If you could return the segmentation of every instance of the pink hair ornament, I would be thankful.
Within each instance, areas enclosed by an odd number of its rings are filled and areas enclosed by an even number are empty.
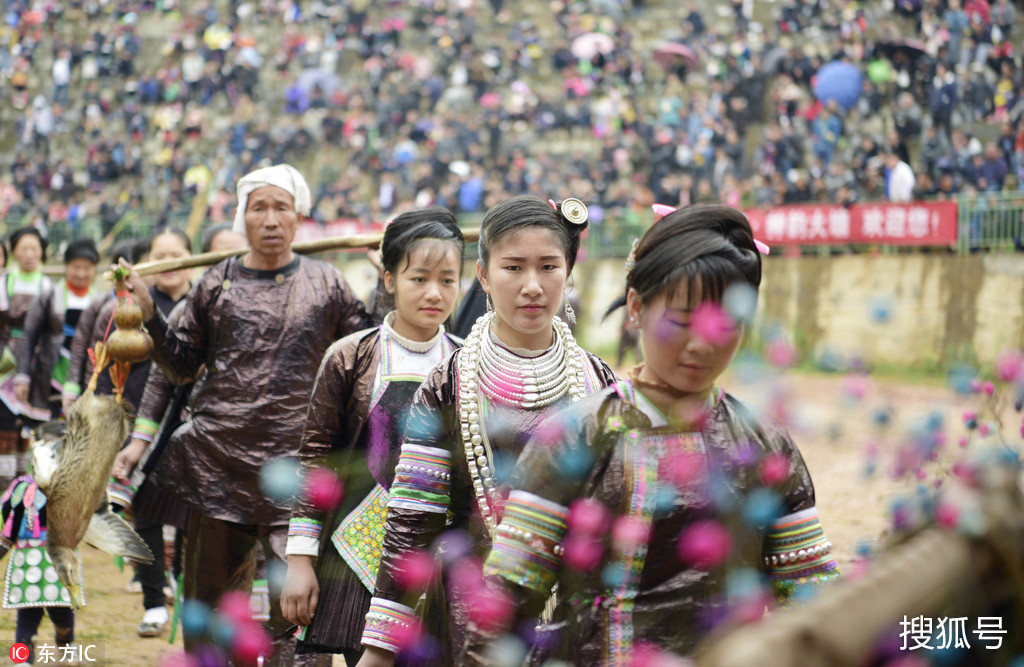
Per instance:
[[[657,222],[667,215],[677,210],[677,209],[668,205],[660,204],[655,203],[651,207],[654,213],[655,222]],[[765,243],[755,238],[753,241],[757,249],[761,254],[768,255],[770,254],[770,247]]]

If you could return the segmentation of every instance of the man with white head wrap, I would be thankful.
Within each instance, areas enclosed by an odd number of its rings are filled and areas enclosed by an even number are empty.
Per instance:
[[[294,209],[301,216],[308,216],[311,208],[311,194],[307,183],[303,176],[292,166],[285,164],[281,164],[255,170],[246,175],[238,182],[236,187],[238,202],[233,224],[233,231],[242,234],[246,233],[245,214],[249,195],[254,191],[265,186],[275,186],[288,192],[294,199]]]
[[[179,323],[173,329],[152,305],[136,273],[131,274],[133,289],[155,344],[153,358],[174,383],[188,382],[205,363],[208,378],[190,397],[190,418],[175,430],[153,474],[159,485],[192,505],[185,560],[185,596],[214,606],[225,591],[248,588],[253,576],[255,544],[260,542],[269,561],[283,558],[287,538],[291,498],[273,494],[283,484],[270,472],[276,469],[287,479],[287,467],[266,464],[297,454],[312,384],[325,351],[336,339],[376,324],[336,269],[326,263],[293,254],[290,247],[301,219],[310,209],[310,190],[304,178],[290,165],[278,165],[250,172],[237,183],[239,204],[234,227],[245,234],[251,247],[245,255],[226,260],[208,270],[188,294]],[[278,597],[271,596],[271,618],[267,625],[275,640],[274,664],[293,664],[294,642],[289,623],[281,616]],[[186,648],[194,648],[206,639],[186,636]]]

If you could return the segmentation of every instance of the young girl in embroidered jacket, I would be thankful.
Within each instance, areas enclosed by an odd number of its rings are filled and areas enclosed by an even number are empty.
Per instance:
[[[389,499],[384,543],[380,568],[362,642],[367,647],[359,666],[390,664],[401,649],[411,647],[409,627],[415,625],[416,592],[409,594],[403,584],[409,569],[405,560],[411,554],[427,550],[447,527],[468,534],[467,558],[448,569],[457,576],[445,576],[447,607],[432,588],[426,604],[435,608],[424,620],[446,655],[425,657],[428,664],[462,664],[461,648],[465,630],[480,607],[469,587],[473,572],[480,579],[480,560],[489,548],[514,462],[547,407],[560,408],[608,385],[615,377],[604,362],[578,347],[566,324],[555,316],[565,301],[566,282],[574,264],[587,211],[580,200],[568,199],[559,204],[521,195],[492,206],[482,224],[476,273],[492,307],[478,320],[462,348],[432,372],[416,393],[402,441],[401,456]]]
[[[744,567],[768,577],[778,598],[788,598],[794,586],[838,576],[817,516],[812,482],[801,455],[783,428],[754,416],[745,405],[714,384],[733,358],[743,329],[723,322],[716,335],[707,333],[710,314],[722,315],[719,305],[732,287],[755,299],[761,276],[761,257],[745,216],[725,206],[696,206],[674,211],[655,224],[636,245],[623,302],[633,326],[639,329],[645,362],[632,369],[627,379],[573,406],[544,425],[526,449],[516,468],[514,485],[484,571],[489,583],[508,591],[518,610],[507,629],[540,614],[555,583],[559,588],[551,626],[558,630],[541,653],[579,665],[630,665],[634,644],[643,642],[680,655],[691,652],[713,618],[729,612],[724,596],[726,574]],[[489,636],[475,635],[467,664],[483,660]],[[751,516],[775,502],[779,511],[752,521]]]
[[[288,568],[281,601],[284,617],[303,627],[296,653],[342,653],[351,666],[361,654],[360,640],[380,557],[386,501],[397,460],[403,414],[424,377],[462,343],[447,333],[442,323],[450,316],[458,295],[464,241],[453,214],[443,207],[431,207],[398,215],[386,228],[380,251],[386,291],[394,297],[395,307],[381,326],[351,334],[332,345],[326,353],[314,385],[300,456],[308,473],[323,465],[338,473],[344,484],[344,500],[339,508],[326,508],[308,493],[292,512],[287,548]]]

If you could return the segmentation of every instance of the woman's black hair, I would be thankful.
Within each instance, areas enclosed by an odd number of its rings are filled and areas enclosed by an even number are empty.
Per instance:
[[[532,227],[540,227],[551,230],[556,236],[564,249],[567,263],[567,273],[571,273],[577,257],[581,235],[588,223],[574,224],[564,217],[561,211],[561,204],[552,205],[537,197],[528,195],[520,195],[505,200],[493,206],[488,210],[482,223],[479,242],[479,262],[485,269],[489,261],[491,248],[505,235]]]
[[[136,263],[140,255],[139,251],[139,242],[134,239],[129,239],[115,242],[109,250],[110,262],[113,264],[118,264],[120,258],[124,258],[128,262],[133,264]]]
[[[12,254],[19,243],[22,239],[29,235],[36,237],[40,244],[42,251],[42,258],[46,257],[47,242],[41,233],[36,227],[29,225],[20,228],[11,234],[9,242],[9,246]]]
[[[663,293],[671,301],[682,279],[687,278],[690,302],[709,300],[720,302],[727,287],[736,282],[746,283],[757,291],[761,280],[761,256],[754,242],[751,227],[746,217],[739,210],[719,205],[696,205],[676,210],[654,224],[639,241],[626,281],[626,294],[631,287],[636,290],[642,303],[647,304]],[[625,293],[606,311],[606,316],[626,303]]]
[[[99,253],[93,240],[84,238],[72,241],[66,248],[64,254],[64,262],[66,264],[76,259],[85,259],[89,261],[93,264],[99,264]]]
[[[461,270],[461,259],[464,248],[464,239],[454,215],[446,207],[432,206],[403,213],[394,218],[386,228],[381,244],[381,259],[384,269],[394,275],[398,273],[404,262],[407,262],[412,251],[421,241],[434,240],[453,243],[458,248]]]
[[[179,238],[182,242],[185,248],[191,253],[192,249],[191,241],[186,233],[180,228],[168,225],[159,227],[155,229],[150,237],[146,246],[147,252],[151,252],[153,243],[157,237],[167,234],[173,235]]]
[[[222,232],[233,230],[233,223],[229,222],[225,222],[210,226],[202,233],[200,249],[202,253],[210,252],[214,238]]]

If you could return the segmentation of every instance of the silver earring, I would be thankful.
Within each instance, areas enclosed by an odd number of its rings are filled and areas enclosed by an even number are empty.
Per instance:
[[[577,322],[575,313],[570,302],[568,298],[567,292],[563,292],[564,309],[566,316],[570,323],[575,324]]]
[[[486,312],[488,313],[492,313],[494,309],[493,310],[493,305],[490,294],[486,294],[485,298]]]

